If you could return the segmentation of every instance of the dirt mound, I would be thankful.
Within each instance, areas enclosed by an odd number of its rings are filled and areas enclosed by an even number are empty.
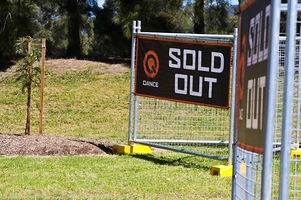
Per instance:
[[[89,69],[95,72],[104,73],[108,74],[109,75],[117,75],[125,72],[130,70],[130,66],[125,63],[113,64],[109,64],[101,62],[91,61],[86,60],[68,59],[48,59],[50,60],[46,60],[45,65],[48,70],[56,74],[65,74],[63,73],[78,71],[76,72],[83,71]]]
[[[50,135],[38,135],[22,136],[19,134],[4,133],[0,133],[0,155],[13,156],[19,155],[26,156],[56,156],[79,155],[105,155],[112,154],[112,146],[117,143],[97,139],[77,138],[66,137]]]
[[[114,76],[115,75],[117,75],[130,71],[130,67],[131,66],[126,63],[120,63],[110,64],[101,62],[85,60],[69,59],[46,59],[45,64],[45,70],[59,75],[62,75],[69,72],[78,72],[86,70],[91,70],[94,72],[101,73]],[[11,76],[16,73],[15,72],[18,66],[16,61],[9,63],[12,65],[8,67],[6,66],[2,67],[5,69],[0,69],[0,79],[6,77]],[[36,63],[35,65],[40,65],[40,63]]]

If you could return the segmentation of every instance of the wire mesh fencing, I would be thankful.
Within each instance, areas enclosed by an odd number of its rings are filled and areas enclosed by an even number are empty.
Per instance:
[[[280,168],[280,157],[282,129],[283,96],[285,68],[284,67],[286,47],[286,37],[280,37],[279,44],[279,62],[277,78],[277,85],[278,83],[275,123],[274,151],[273,162],[273,178],[272,199],[278,199],[280,189],[286,189],[284,188],[280,188],[279,178]],[[291,50],[295,52],[295,63],[293,67],[294,69],[294,73],[293,100],[292,104],[293,108],[292,119],[291,144],[291,150],[296,150],[300,148],[300,136],[301,98],[301,66],[300,59],[301,55],[300,48],[301,42],[301,38],[297,36],[295,49]],[[289,180],[289,186],[288,191],[289,195],[289,199],[301,199],[301,158],[297,156],[292,155],[290,159]]]
[[[135,130],[132,140],[136,142],[148,144],[154,146],[177,151],[205,156],[210,155],[222,160],[227,160],[228,148],[227,148],[229,137],[229,122],[230,114],[229,110],[187,104],[143,97],[136,97],[139,99]]]

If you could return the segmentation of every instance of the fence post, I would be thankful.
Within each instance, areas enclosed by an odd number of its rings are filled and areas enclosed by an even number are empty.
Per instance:
[[[236,98],[235,97],[236,93],[236,89],[237,63],[237,48],[238,42],[237,44],[238,38],[238,30],[236,27],[234,30],[233,53],[232,72],[232,76],[231,95],[231,103],[230,120],[229,139],[229,144],[228,165],[234,164],[233,163],[233,147],[234,131],[235,113]]]
[[[233,164],[232,179],[232,190],[231,195],[232,195],[231,199],[234,199],[235,196],[236,198],[237,192],[236,188],[237,180],[238,162],[236,161],[237,159],[238,150],[237,149],[237,135],[236,122],[237,124],[236,117],[237,119],[236,114],[235,112],[234,114],[234,118],[233,127],[230,124],[230,128],[232,127],[233,129],[233,151],[232,160]],[[237,67],[238,60],[237,55],[238,51],[238,30],[236,27],[234,35],[237,39],[235,40],[234,41],[234,46],[236,46],[236,50],[233,50],[234,54],[233,59],[233,66],[235,61],[235,66]],[[237,84],[236,75],[235,78],[235,90],[236,90]],[[235,101],[234,102],[236,106],[236,92],[234,94]],[[234,78],[232,78],[232,81],[234,81]],[[234,113],[235,111],[235,109],[234,108]],[[235,106],[233,107],[236,108]],[[233,98],[233,96],[231,97]],[[233,101],[233,99],[231,100]],[[233,85],[232,86],[233,88]]]
[[[297,120],[297,127],[296,140],[296,144],[299,144],[300,142],[300,128],[301,118],[300,120],[301,114],[301,59],[301,38],[300,38],[301,36],[299,36],[298,40],[299,46],[298,44],[299,50],[298,55],[299,59],[298,68],[298,103]],[[301,25],[300,27],[300,32],[301,30]],[[299,147],[300,146],[296,147],[299,148]]]
[[[290,166],[290,151],[291,145],[292,119],[293,104],[294,86],[294,70],[295,58],[295,45],[296,29],[297,11],[296,6],[297,8],[297,0],[292,0],[288,2],[288,7],[287,24],[286,28],[287,32],[286,42],[285,61],[285,69],[283,101],[283,115],[282,126],[281,149],[281,155],[280,174],[279,197],[280,200],[284,200],[288,199],[289,182]]]
[[[131,70],[130,89],[130,98],[129,115],[128,134],[128,141],[131,141],[132,139],[133,117],[132,119],[133,111],[133,107],[134,93],[135,75],[135,68],[136,54],[135,56],[136,50],[136,33],[140,32],[141,28],[141,21],[133,21],[132,26],[132,41],[131,60]],[[136,114],[136,111],[134,111],[134,115],[137,115]],[[136,116],[134,118],[135,121]],[[136,99],[135,100],[136,102]]]
[[[278,63],[278,59],[279,44],[280,10],[281,0],[271,0],[271,6],[270,25],[269,42],[270,46],[268,56],[268,62],[267,93],[268,93],[266,102],[266,118],[263,122],[267,125],[264,132],[265,134],[265,139],[263,159],[261,194],[261,199],[271,199],[272,174],[273,145],[274,133],[274,121],[276,100],[277,82],[277,69]]]

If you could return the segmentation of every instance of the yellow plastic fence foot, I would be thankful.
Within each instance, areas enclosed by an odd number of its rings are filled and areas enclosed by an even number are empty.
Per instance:
[[[211,175],[215,175],[223,177],[228,177],[232,176],[233,168],[233,166],[231,165],[219,165],[211,167]],[[246,167],[247,169],[246,163],[241,163],[238,170],[240,174],[246,174]]]
[[[212,166],[211,169],[211,175],[216,175],[222,177],[228,177],[232,176],[232,172],[233,168],[232,165],[215,165],[217,166]]]
[[[152,150],[150,146],[142,145],[137,145],[133,144],[135,145],[131,145],[131,154],[152,154]]]
[[[301,149],[296,149],[298,150],[291,150],[290,157],[293,158],[301,158]]]
[[[113,145],[112,149],[114,153],[121,154],[152,154],[152,150],[150,146],[136,144],[132,144],[130,145]]]
[[[121,154],[130,154],[131,150],[130,146],[128,145],[113,145],[112,149],[114,153]]]

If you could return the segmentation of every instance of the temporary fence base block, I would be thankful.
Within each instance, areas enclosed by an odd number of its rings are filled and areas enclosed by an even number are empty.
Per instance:
[[[112,149],[114,153],[121,154],[152,154],[152,150],[151,147],[144,145],[130,144],[132,145],[113,145]]]
[[[142,145],[131,145],[131,154],[152,154],[152,150],[150,146]]]
[[[293,158],[301,158],[301,149],[296,149],[298,150],[291,150],[290,157]]]
[[[216,175],[222,177],[228,177],[232,176],[232,169],[233,169],[232,165],[215,165],[217,166],[212,166],[211,169],[211,175]]]
[[[121,154],[130,154],[131,150],[130,146],[128,145],[113,145],[112,149],[114,153]]]

